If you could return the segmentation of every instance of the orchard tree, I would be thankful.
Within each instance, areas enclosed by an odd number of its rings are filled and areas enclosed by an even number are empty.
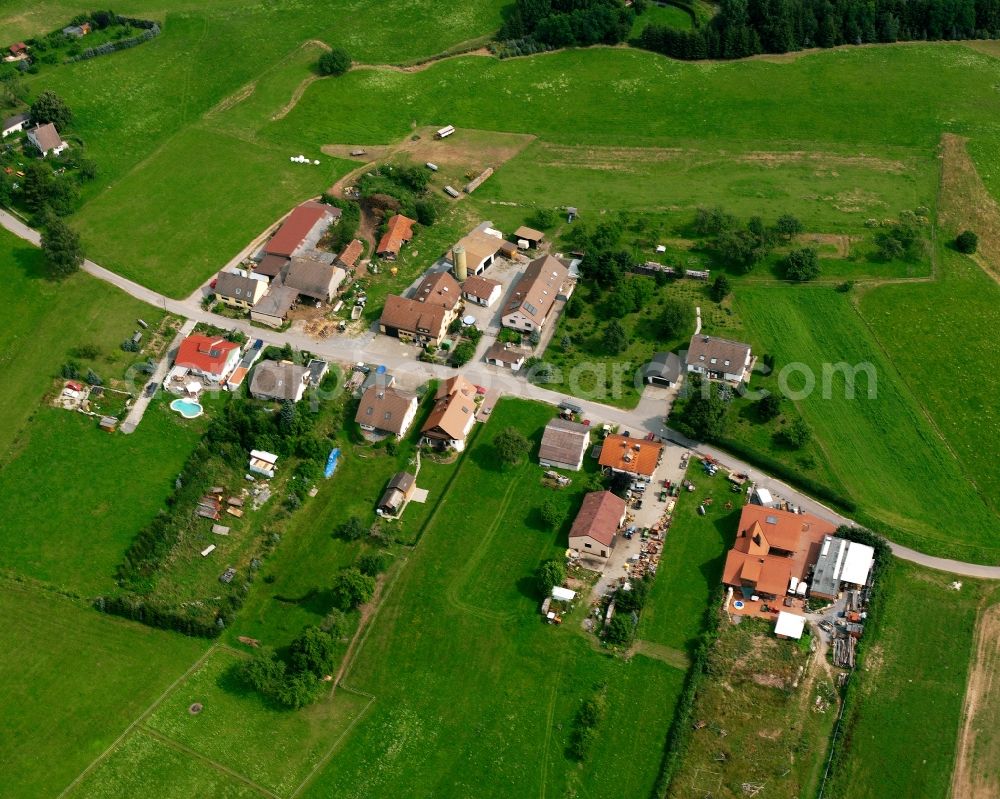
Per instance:
[[[817,251],[813,248],[806,248],[792,250],[785,258],[785,278],[799,282],[812,280],[819,276],[821,271],[818,260]]]
[[[52,276],[59,278],[64,278],[78,271],[84,262],[84,252],[78,234],[63,221],[55,217],[50,217],[42,232],[41,237],[41,247],[45,261]]]
[[[724,274],[720,274],[715,279],[709,289],[709,294],[711,299],[716,302],[722,302],[731,291],[731,283],[728,277]]]
[[[542,597],[546,597],[550,595],[552,588],[561,584],[565,578],[565,568],[564,563],[560,560],[553,559],[542,562],[536,571],[535,578],[536,584],[539,592]]]
[[[802,232],[804,228],[799,219],[792,215],[788,214],[784,214],[777,219],[774,229],[777,235],[786,241],[790,241],[792,237]]]
[[[528,440],[520,431],[513,427],[507,427],[496,436],[494,444],[497,454],[503,464],[511,466],[518,464],[529,453],[531,445]]]
[[[801,449],[811,438],[811,432],[806,422],[800,416],[784,431],[783,436],[786,442],[791,446],[797,449]]]
[[[46,90],[40,94],[30,107],[29,112],[34,125],[52,123],[61,131],[70,125],[73,117],[72,112],[63,100],[51,90]]]
[[[547,527],[553,529],[559,528],[565,518],[565,508],[552,497],[548,497],[543,501],[540,511],[542,520]]]
[[[774,393],[768,393],[756,402],[756,406],[757,412],[760,419],[765,422],[770,421],[777,417],[781,411],[781,396]]]
[[[336,601],[335,603],[341,610],[348,611],[368,602],[373,596],[375,588],[375,579],[369,575],[363,574],[357,567],[352,567],[339,572],[332,586],[332,593]]]
[[[668,297],[665,301],[659,317],[659,330],[662,337],[666,339],[685,338],[693,329],[695,322],[695,316],[693,307],[689,302],[677,297]]]
[[[326,632],[315,626],[309,626],[291,643],[289,655],[289,666],[293,672],[305,672],[310,673],[321,678],[332,670],[335,658],[335,643],[332,637]]]

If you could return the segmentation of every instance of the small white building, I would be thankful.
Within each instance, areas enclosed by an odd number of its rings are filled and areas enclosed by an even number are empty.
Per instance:
[[[779,611],[774,632],[777,637],[797,640],[801,638],[804,632],[806,620],[803,616],[783,611]]]
[[[23,131],[30,121],[30,116],[26,113],[22,113],[4,119],[0,131],[0,136],[5,138],[9,135]]]
[[[278,456],[270,452],[259,450],[250,450],[249,468],[250,472],[262,475],[272,479],[275,475],[276,463]]]

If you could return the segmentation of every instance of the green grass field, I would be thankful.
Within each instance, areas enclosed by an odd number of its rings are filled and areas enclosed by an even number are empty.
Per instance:
[[[145,726],[223,765],[282,796],[288,796],[370,702],[367,697],[341,691],[297,713],[270,707],[254,692],[243,687],[230,673],[240,656],[220,648],[157,708]],[[205,708],[195,716],[188,712],[189,705],[199,702]]]
[[[5,622],[5,644],[0,655],[0,672],[6,675],[0,703],[0,713],[5,718],[0,751],[0,794],[7,796],[55,796],[110,745],[173,682],[182,676],[208,646],[204,642],[152,629],[104,615],[38,587],[5,579],[0,582],[0,604]]]
[[[529,578],[540,559],[559,556],[565,546],[564,534],[543,529],[536,508],[551,491],[540,484],[541,469],[532,462],[503,472],[497,468],[490,440],[509,423],[537,437],[552,411],[542,406],[507,400],[496,407],[488,426],[477,435],[447,496],[389,593],[347,678],[348,685],[377,695],[372,708],[306,792],[306,796],[396,796],[525,795],[587,790],[596,781],[598,794],[624,789],[634,796],[649,793],[656,775],[665,734],[684,673],[660,662],[640,657],[627,664],[593,650],[579,629],[579,609],[561,628],[542,624]],[[610,711],[600,736],[611,748],[579,769],[563,754],[576,704],[601,681],[608,685]],[[560,498],[574,509],[585,477],[579,474]],[[628,737],[614,736],[624,717],[636,720]]]
[[[6,303],[0,313],[0,365],[4,372],[5,401],[0,408],[0,452],[7,453],[15,446],[19,435],[48,392],[63,363],[72,358],[71,352],[82,345],[93,345],[101,351],[101,358],[95,361],[79,360],[92,365],[105,378],[120,377],[128,364],[137,357],[119,351],[119,344],[137,329],[136,319],[142,317],[154,328],[163,318],[163,313],[81,273],[59,284],[47,279],[40,250],[0,229],[0,260],[4,265]]]
[[[711,477],[705,475],[699,464],[695,462],[686,475],[696,486],[696,492],[682,492],[678,499],[649,601],[643,611],[639,632],[642,640],[678,649],[690,651],[703,629],[705,610],[721,579],[725,555],[735,537],[743,496],[729,492],[729,481],[721,474]],[[713,500],[703,517],[698,512],[699,504],[709,496]],[[725,509],[726,502],[732,502],[733,508]]]
[[[899,368],[877,344],[845,295],[826,287],[746,288],[738,292],[736,305],[749,330],[756,351],[774,355],[778,372],[792,362],[804,365],[815,377],[815,390],[797,404],[834,472],[850,495],[870,514],[892,530],[894,539],[924,551],[967,559],[1000,562],[995,533],[997,519],[968,481],[957,459],[928,419],[927,410],[900,375]],[[854,399],[849,399],[843,372],[833,373],[828,399],[823,396],[823,364],[870,364],[875,376],[875,398],[869,399],[869,381],[863,372],[857,380]],[[804,387],[801,372],[792,372],[787,383],[794,391]]]
[[[671,27],[680,30],[691,30],[693,26],[693,20],[691,14],[676,6],[650,3],[642,14],[636,16],[630,37],[638,37],[646,27],[653,24]]]
[[[949,588],[952,576],[897,561],[889,580],[885,615],[876,638],[868,642],[869,649],[861,671],[853,677],[861,681],[853,716],[845,717],[849,737],[843,755],[834,763],[833,776],[823,795],[831,799],[893,795],[944,799],[950,795],[950,782],[978,611],[991,595],[995,602],[995,584],[964,580],[960,592]],[[928,612],[914,612],[918,605]]]
[[[67,795],[76,799],[109,799],[122,796],[168,799],[185,799],[195,795],[209,799],[242,799],[262,796],[258,790],[198,759],[141,729],[127,737],[101,765],[90,773]]]
[[[945,436],[966,477],[995,512],[1000,512],[1000,468],[994,450],[985,437],[1000,429],[1000,409],[994,399],[1000,391],[1000,375],[993,369],[980,369],[983,355],[995,347],[995,331],[1000,323],[1000,288],[972,261],[943,248],[939,264],[939,284],[919,284],[878,288],[863,294],[859,303],[860,311],[879,344],[898,369],[913,394],[919,397],[941,434]]]
[[[115,568],[139,529],[157,513],[172,490],[174,480],[197,441],[198,429],[184,424],[159,401],[149,409],[136,432],[128,436],[101,432],[93,419],[72,412],[46,407],[37,411],[14,457],[0,469],[0,486],[6,512],[0,518],[0,544],[5,552],[4,567],[91,597],[112,588]]]

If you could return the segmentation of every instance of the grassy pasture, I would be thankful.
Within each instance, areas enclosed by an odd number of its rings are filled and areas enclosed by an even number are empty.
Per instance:
[[[477,192],[484,198],[508,201],[544,202],[552,206],[578,206],[584,218],[605,211],[673,212],[686,223],[696,207],[720,205],[741,218],[757,214],[770,220],[792,209],[810,231],[829,233],[858,230],[867,218],[893,216],[897,210],[930,203],[935,191],[936,166],[928,151],[887,148],[883,157],[839,154],[839,146],[825,152],[790,149],[734,151],[691,144],[667,147],[589,147],[536,142],[513,160]]]
[[[0,229],[0,261],[4,264],[5,302],[0,313],[0,361],[4,376],[5,400],[0,407],[0,452],[7,453],[15,445],[18,435],[38,406],[73,349],[82,345],[94,345],[102,351],[101,360],[90,363],[103,377],[118,377],[137,356],[120,352],[117,346],[136,329],[136,319],[142,317],[154,328],[163,318],[163,313],[84,274],[76,275],[64,282],[55,283],[47,279],[40,250]]]
[[[663,142],[703,142],[743,152],[782,143],[781,150],[840,151],[850,142],[856,155],[880,155],[889,147],[933,149],[943,128],[981,130],[992,108],[995,61],[962,45],[916,46],[848,49],[802,56],[791,62],[681,63],[633,50],[597,48],[500,61],[474,57],[454,59],[413,74],[371,69],[354,71],[340,80],[314,82],[289,116],[266,127],[262,134],[303,146],[353,142],[386,143],[406,135],[412,120],[419,125],[449,122],[457,126],[534,133],[549,142],[574,145],[663,146]],[[516,104],[518,114],[498,114],[501,104]],[[817,86],[838,87],[835,91],[816,91]],[[343,112],[332,116],[326,110],[336,107]]]
[[[730,492],[728,480],[721,474],[709,478],[696,462],[688,471],[687,476],[696,486],[696,492],[682,492],[674,512],[672,524],[665,540],[663,552],[649,601],[643,612],[638,635],[642,640],[689,651],[703,628],[705,609],[721,578],[726,551],[734,539],[743,497]],[[707,497],[714,498],[704,517],[698,513],[699,504]],[[725,509],[726,502],[733,502],[733,509]]]
[[[0,653],[0,673],[6,675],[0,701],[0,712],[5,721],[0,736],[0,793],[4,796],[56,796],[207,649],[206,643],[109,617],[37,587],[4,580],[0,582],[0,604],[5,622],[5,645]]]
[[[14,457],[0,469],[0,491],[4,497],[5,514],[0,515],[0,544],[6,553],[4,567],[91,597],[113,587],[114,571],[137,531],[156,514],[173,488],[173,481],[198,438],[198,427],[186,425],[160,401],[154,401],[136,432],[128,436],[100,431],[94,419],[65,410],[46,407],[37,410]]]
[[[924,551],[965,559],[1000,560],[994,532],[997,520],[968,482],[959,463],[926,417],[926,410],[901,377],[897,366],[879,347],[845,296],[827,287],[743,288],[735,302],[757,352],[775,355],[777,371],[793,362],[805,365],[815,377],[815,390],[797,404],[833,470],[847,490],[868,512],[894,531],[894,539]],[[876,376],[875,399],[869,399],[869,384],[863,372],[857,380],[854,399],[849,399],[843,372],[835,372],[829,382],[829,398],[824,398],[822,364],[870,364]],[[803,388],[802,372],[792,372],[787,382],[792,391]]]
[[[865,796],[920,796],[929,799],[948,798],[956,744],[978,611],[996,586],[964,579],[960,592],[948,588],[953,576],[897,561],[889,578],[885,617],[858,673],[852,678],[861,681],[855,709],[844,718],[848,737],[843,755],[836,761],[824,795],[830,799]],[[927,612],[913,612],[917,601]]]
[[[889,286],[868,291],[860,297],[860,311],[879,343],[897,367],[914,395],[918,396],[953,451],[968,480],[972,481],[984,501],[1000,513],[1000,469],[992,442],[1000,432],[1000,409],[995,399],[1000,391],[1000,378],[995,369],[980,368],[988,354],[996,348],[995,332],[1000,324],[1000,288],[974,262],[950,250],[942,249],[939,261],[938,283]]]
[[[497,406],[488,425],[477,433],[444,500],[433,513],[427,530],[388,594],[347,677],[347,685],[376,694],[376,702],[304,795],[311,796],[504,796],[548,793],[558,796],[569,790],[625,791],[637,796],[649,792],[656,775],[664,737],[684,672],[640,656],[627,663],[596,652],[579,630],[580,609],[560,628],[542,624],[529,578],[540,559],[559,556],[565,546],[564,531],[545,530],[536,510],[551,491],[540,484],[541,468],[530,462],[501,472],[489,442],[504,427],[513,424],[536,440],[553,411],[542,406],[505,399]],[[596,683],[607,683],[609,714],[598,736],[610,747],[580,769],[563,755],[574,712]],[[586,476],[576,473],[571,488],[556,495],[573,514]],[[625,717],[637,719],[628,736],[615,735]]]
[[[198,126],[181,131],[159,151],[86,206],[78,216],[87,250],[104,266],[163,293],[178,297],[188,295],[294,205],[325,190],[346,168],[344,162],[322,156],[320,166],[289,163],[290,151],[258,145]],[[170,181],[159,183],[163,175],[170,175]]]
[[[242,799],[262,796],[259,791],[251,787],[141,729],[127,737],[108,758],[82,780],[67,796],[77,799],[111,799],[125,795],[132,797],[156,797],[160,799],[184,799],[195,796],[211,799]]]
[[[148,720],[148,727],[247,777],[254,782],[282,796],[288,796],[370,701],[367,697],[342,691],[298,712],[269,707],[255,692],[246,689],[233,679],[231,671],[240,656],[223,648],[217,650],[160,705]],[[193,702],[201,702],[205,708],[194,716],[187,710]]]

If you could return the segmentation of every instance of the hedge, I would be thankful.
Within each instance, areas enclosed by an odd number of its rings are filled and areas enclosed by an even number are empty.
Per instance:
[[[699,637],[693,660],[686,677],[665,742],[659,773],[653,792],[655,799],[662,799],[667,796],[672,781],[686,751],[693,729],[692,719],[695,700],[707,670],[710,650],[718,637],[721,615],[719,611],[725,589],[720,585],[713,591],[705,611],[705,626]]]
[[[857,506],[855,502],[825,485],[805,476],[784,463],[759,452],[739,441],[721,437],[713,439],[712,443],[752,465],[798,488],[815,497],[833,505],[843,512],[853,514],[857,512]]]

